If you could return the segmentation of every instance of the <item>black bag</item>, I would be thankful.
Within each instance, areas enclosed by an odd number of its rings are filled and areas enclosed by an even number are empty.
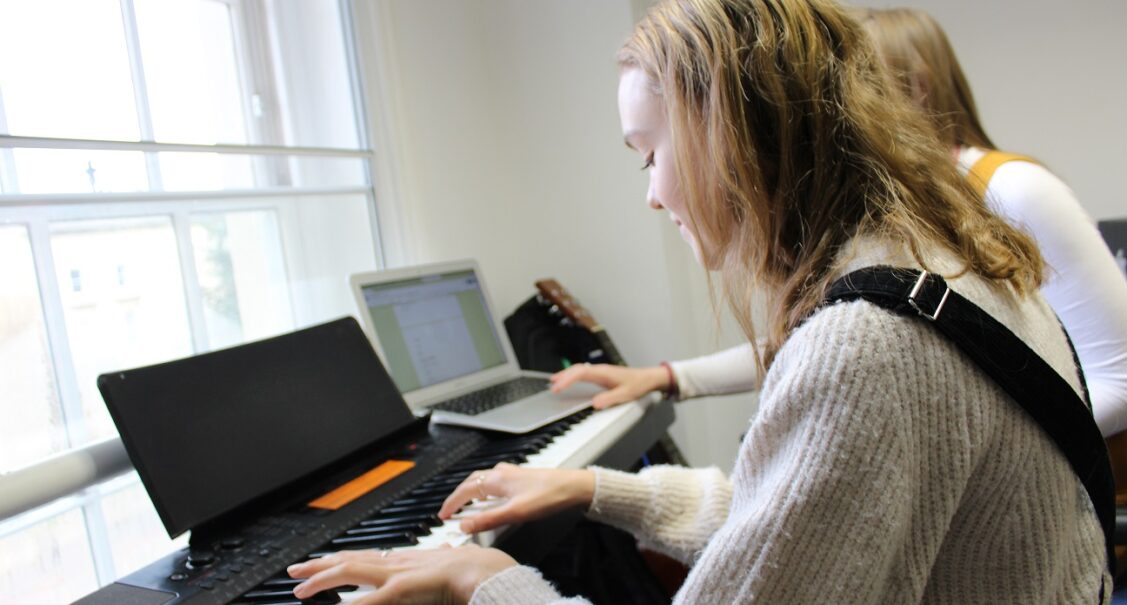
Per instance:
[[[614,359],[612,354],[591,331],[573,322],[558,309],[539,295],[535,295],[524,302],[509,316],[503,321],[521,369],[549,372],[555,372],[577,363],[611,363],[624,365],[621,359]]]
[[[665,605],[671,602],[671,596],[639,552],[635,538],[625,531],[590,520],[581,520],[565,540],[537,565],[543,576],[552,583],[563,595],[581,595],[596,605]]]

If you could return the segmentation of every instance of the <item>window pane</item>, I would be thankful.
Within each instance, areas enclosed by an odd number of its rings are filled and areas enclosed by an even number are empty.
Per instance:
[[[364,158],[225,154],[189,152],[159,152],[158,156],[163,177],[163,189],[167,191],[205,191],[249,189],[256,187],[301,187],[305,188],[362,187],[367,185]]]
[[[347,276],[354,272],[375,270],[376,266],[374,238],[368,202],[364,195],[312,195],[290,198],[283,208],[283,232],[286,236],[286,253],[291,264],[290,278],[294,286],[294,305],[297,325],[302,326],[355,313],[355,303],[347,285]]]
[[[255,187],[253,157],[243,155],[209,153],[163,152],[157,154],[160,164],[164,191],[208,191],[230,189],[249,189]]]
[[[119,0],[0,0],[0,87],[10,135],[47,137],[135,140],[140,137]]]
[[[164,142],[221,143],[246,143],[247,138],[230,11],[226,3],[210,0],[134,0],[155,139]]]
[[[37,280],[27,230],[21,226],[1,226],[0,231],[0,292],[0,373],[0,418],[5,419],[0,425],[0,473],[19,468],[66,447],[66,437],[45,327]]]
[[[115,571],[119,578],[130,573],[179,548],[187,546],[188,534],[183,535],[174,540],[170,539],[139,479],[133,474],[133,484],[103,498],[102,507],[106,520]]]
[[[56,193],[127,192],[145,191],[149,188],[143,154],[138,152],[104,151],[98,150],[14,149],[13,153],[20,193],[31,194]]]
[[[49,519],[17,533],[0,538],[0,603],[29,603],[44,604],[69,603],[99,588],[89,546],[83,518],[80,511],[76,509]]]
[[[279,334],[293,328],[293,317],[276,212],[268,210],[197,214],[192,217],[192,241],[210,348],[220,348]]]
[[[318,147],[356,148],[360,145],[357,133],[356,109],[353,104],[346,48],[342,30],[342,20],[337,2],[266,2],[270,18],[270,31],[276,38],[276,61],[285,77],[277,79],[281,100],[278,104],[283,126],[281,140],[287,145]]]
[[[96,385],[97,374],[154,363],[192,354],[192,346],[175,235],[169,216],[57,222],[51,224],[51,245],[75,373],[81,395],[86,437],[92,440],[116,434]]]
[[[291,158],[290,162],[293,185],[299,187],[314,188],[318,187],[365,186],[367,182],[365,167],[365,160],[357,158],[333,157],[320,157],[298,156]]]

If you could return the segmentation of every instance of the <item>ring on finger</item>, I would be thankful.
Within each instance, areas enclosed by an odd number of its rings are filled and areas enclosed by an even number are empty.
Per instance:
[[[479,494],[481,500],[487,499],[487,496],[484,490],[484,483],[486,479],[487,473],[483,472],[476,477],[476,483]]]

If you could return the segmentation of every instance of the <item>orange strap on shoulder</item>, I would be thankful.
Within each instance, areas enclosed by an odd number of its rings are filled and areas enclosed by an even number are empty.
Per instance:
[[[967,178],[980,199],[985,199],[986,190],[989,182],[998,167],[1005,163],[1012,161],[1023,161],[1038,164],[1036,160],[1026,156],[995,150],[990,150],[973,165],[968,173]]]

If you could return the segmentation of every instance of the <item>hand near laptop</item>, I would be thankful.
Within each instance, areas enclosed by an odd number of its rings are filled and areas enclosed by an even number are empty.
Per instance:
[[[592,406],[598,410],[636,400],[652,392],[669,390],[671,386],[671,373],[663,366],[637,368],[606,364],[577,364],[554,374],[550,378],[552,392],[558,393],[577,382],[589,382],[608,389],[592,398]]]

